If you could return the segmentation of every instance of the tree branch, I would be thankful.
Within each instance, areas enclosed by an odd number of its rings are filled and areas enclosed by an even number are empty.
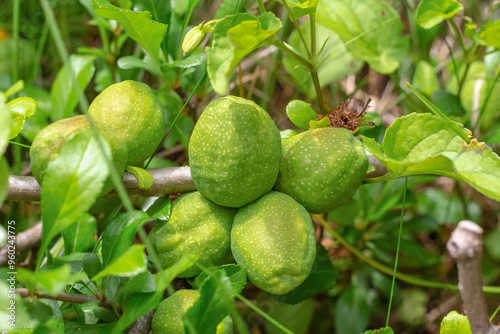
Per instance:
[[[466,220],[462,220],[452,234],[447,244],[447,248],[453,258],[457,261],[459,286],[459,290],[463,301],[465,312],[470,322],[472,333],[477,334],[495,334],[500,333],[500,328],[490,323],[482,287],[481,265],[482,255],[482,239],[483,229],[473,222]]]
[[[189,167],[168,167],[156,169],[146,169],[153,176],[154,184],[150,189],[146,190],[140,189],[136,178],[132,173],[125,172],[122,178],[122,181],[128,193],[132,195],[153,196],[162,196],[171,193],[187,192],[195,189],[191,176]],[[31,201],[40,201],[41,187],[34,177],[30,176],[9,176],[9,189],[6,200]],[[107,196],[112,196],[116,195],[116,191],[111,191]]]
[[[138,319],[137,320],[130,328],[128,332],[128,334],[147,334],[150,332],[152,319],[155,311],[154,310],[145,314]]]
[[[40,222],[32,227],[22,232],[16,233],[15,246],[16,256],[40,244],[42,232],[42,223]],[[9,244],[7,244],[0,249],[0,266],[5,266],[8,260],[8,256]]]
[[[99,306],[107,308],[111,308],[111,302],[107,299],[100,300],[99,297],[80,294],[73,293],[61,292],[55,296],[48,294],[42,294],[38,293],[33,296],[28,289],[24,288],[17,288],[16,291],[21,297],[26,298],[35,298],[48,299],[66,302],[73,303],[82,304],[91,301],[100,301]]]

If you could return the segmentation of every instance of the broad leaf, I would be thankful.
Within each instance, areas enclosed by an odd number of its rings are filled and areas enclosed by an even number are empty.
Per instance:
[[[220,5],[217,11],[214,16],[214,19],[219,19],[224,17],[228,15],[233,15],[239,13],[243,13],[246,11],[245,8],[243,1],[225,0],[220,4]]]
[[[6,104],[9,109],[11,114],[12,120],[10,138],[8,139],[13,139],[20,133],[23,128],[25,121],[26,117],[31,117],[36,111],[37,107],[37,103],[33,98],[27,97],[21,97],[13,100]]]
[[[314,13],[318,4],[318,0],[287,0],[287,2],[291,10],[291,12],[295,18],[297,18]]]
[[[315,120],[318,116],[314,111],[309,103],[299,100],[291,100],[286,107],[286,113],[288,117],[293,124],[302,129],[306,131],[308,123],[312,120]]]
[[[202,272],[194,281],[192,284],[195,288],[200,288],[203,284],[210,276],[216,272],[223,271],[229,279],[231,283],[232,288],[235,295],[242,292],[247,282],[247,277],[246,270],[242,267],[238,265],[233,264],[229,264],[214,268],[208,268],[206,272]]]
[[[119,257],[131,246],[138,230],[142,225],[150,219],[148,215],[141,211],[133,211],[118,215],[110,222],[105,231],[102,238],[102,251],[103,265],[106,266]]]
[[[446,315],[442,320],[440,330],[440,334],[472,334],[468,318],[464,315],[458,314],[457,311],[452,311]]]
[[[11,131],[11,123],[12,125],[11,115],[8,108],[5,103],[5,97],[0,93],[0,155],[4,155],[3,154],[7,146]]]
[[[87,275],[90,279],[92,278],[102,270],[100,260],[97,254],[93,253],[85,253],[82,261],[82,265],[83,269]]]
[[[54,236],[80,219],[83,214],[90,208],[100,194],[109,173],[105,159],[96,140],[89,130],[76,135],[64,145],[58,157],[53,161],[49,163],[42,185],[41,198],[43,226],[41,246],[38,255],[38,265],[43,257],[46,248]],[[101,145],[105,149],[107,156],[111,157],[110,148],[106,141],[101,139]]]
[[[151,13],[146,11],[140,12],[135,12],[131,10],[124,9],[113,6],[108,0],[93,0],[93,6],[97,14],[108,19],[118,21],[124,29],[127,35],[142,46],[155,61],[159,65],[159,49],[167,30],[167,25],[153,21],[151,17]]]
[[[229,81],[233,70],[242,59],[250,52],[259,47],[271,44],[276,32],[281,28],[281,21],[271,13],[268,12],[258,17],[246,13],[227,16],[216,23],[212,37],[213,41],[212,46],[206,48],[207,56],[207,67],[208,73],[212,86],[216,92],[222,95],[228,90]]]
[[[413,86],[424,93],[428,96],[431,96],[433,92],[439,90],[439,84],[438,79],[433,66],[424,60],[420,60],[417,64],[414,75],[412,81]]]
[[[153,185],[154,181],[152,175],[146,170],[145,169],[133,166],[128,166],[127,165],[126,170],[131,173],[137,178],[138,182],[139,188],[145,190],[150,189]]]
[[[157,284],[155,292],[145,293],[134,293],[128,301],[127,301],[125,310],[113,329],[112,334],[117,334],[121,333],[133,323],[141,316],[154,309],[159,305],[163,298],[164,291],[177,275],[184,271],[188,268],[196,261],[197,257],[189,255],[188,256],[184,256],[173,266],[155,275],[156,283]]]
[[[366,290],[358,287],[351,286],[343,292],[337,300],[335,308],[335,328],[337,333],[362,333],[366,328],[369,322],[370,311],[367,302],[368,297]]]
[[[52,110],[52,119],[57,120],[70,117],[78,102],[77,90],[75,89],[71,75],[66,65],[60,69],[52,86],[51,92]],[[95,70],[94,62],[95,58],[94,56],[82,55],[71,55],[68,63],[78,83],[80,91],[83,92],[89,83],[94,74]]]
[[[68,263],[57,268],[52,268],[44,267],[40,272],[35,272],[22,268],[18,268],[17,280],[24,283],[28,287],[39,289],[48,293],[54,296],[65,290],[66,286],[86,278],[85,274],[80,272],[73,274],[71,271],[71,267]]]
[[[386,167],[390,175],[394,177],[423,174],[440,175],[449,177],[467,183],[489,197],[500,201],[500,159],[497,154],[493,152],[491,148],[474,140],[468,145],[447,125],[439,118],[430,114],[418,114],[414,113],[397,119],[387,130],[382,145],[378,144],[375,140],[363,137],[363,142],[366,148],[380,160]],[[470,134],[469,130],[463,128],[464,134]]]
[[[119,58],[117,63],[120,68],[125,69],[144,69],[151,73],[155,75],[159,75],[159,69],[153,64],[150,63],[136,56],[127,56]]]
[[[382,0],[368,0],[364,1],[350,0],[330,0],[319,2],[316,14],[318,23],[332,30],[339,35],[349,52],[355,57],[368,63],[372,69],[383,74],[388,74],[393,72],[399,67],[399,63],[406,57],[409,47],[409,36],[402,36],[403,26],[398,13],[391,5]]]
[[[169,196],[164,196],[159,198],[148,208],[146,212],[150,217],[151,219],[155,219],[163,221],[168,221],[169,218],[171,213],[171,202]]]
[[[273,301],[270,308],[269,306],[269,315],[278,322],[282,324],[294,334],[305,334],[307,333],[313,319],[315,304],[314,299],[310,299],[295,305],[281,304]],[[264,324],[267,334],[282,334],[284,331],[267,321]]]
[[[334,287],[337,281],[337,274],[332,264],[327,251],[323,246],[319,245],[317,247],[316,257],[310,274],[303,283],[286,294],[282,295],[269,295],[275,300],[281,303],[296,304],[301,302],[306,299],[311,298],[321,293],[327,292],[329,290]]]
[[[145,248],[145,245],[133,245],[125,251],[122,255],[111,263],[100,272],[92,278],[93,281],[97,281],[101,280],[104,276],[110,276],[131,277],[139,274],[147,270],[147,261],[146,256],[144,252]]]
[[[183,316],[184,327],[186,334],[205,334],[214,333],[218,325],[226,316],[230,314],[234,307],[234,302],[233,291],[231,286],[231,282],[223,271],[218,271],[211,275],[200,288],[200,298],[195,302],[193,306],[186,311]]]
[[[79,220],[74,224],[67,228],[62,231],[64,242],[65,254],[70,254],[74,252],[84,252],[91,251],[97,242],[97,225],[96,218],[89,214],[83,214]]]
[[[394,332],[392,328],[390,327],[386,327],[382,328],[374,330],[368,330],[363,333],[364,334],[394,334]]]
[[[0,157],[0,207],[8,194],[9,186],[8,178],[9,174],[9,166],[7,160],[4,156]]]
[[[487,46],[491,46],[496,48],[500,48],[500,20],[495,21],[487,23],[482,26],[479,32],[479,37],[483,40],[485,45]]]
[[[418,6],[416,11],[416,15],[417,23],[425,29],[429,29],[442,22],[442,21],[452,17],[459,12],[463,10],[463,6],[458,1],[454,0],[422,0]]]

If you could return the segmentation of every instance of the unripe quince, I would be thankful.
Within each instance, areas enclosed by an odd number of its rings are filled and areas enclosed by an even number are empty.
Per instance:
[[[173,294],[161,302],[157,308],[152,321],[152,330],[153,334],[183,334],[185,333],[182,320],[183,315],[197,300],[201,296],[198,290],[178,290]],[[217,327],[216,334],[228,334],[233,333],[233,324],[231,316],[227,316]]]
[[[285,294],[301,284],[310,273],[316,255],[315,234],[311,217],[305,209],[288,195],[273,191],[263,196],[257,200],[240,209],[235,217],[231,234],[231,248],[237,263],[246,269],[251,282],[264,291],[278,295]]]
[[[324,213],[332,211],[348,202],[352,196],[361,184],[366,174],[368,167],[368,160],[360,141],[355,138],[349,130],[342,128],[329,127],[310,130],[283,140],[283,156],[280,167],[280,173],[277,183],[277,189],[291,196],[311,213]]]
[[[163,109],[161,104],[152,90],[144,83],[129,80],[114,84],[108,87],[95,98],[89,108],[89,115],[93,118],[101,122],[114,129],[124,141],[127,146],[129,151],[128,165],[141,165],[143,161],[152,155],[157,147],[160,143],[164,135],[166,125],[163,116]]]
[[[33,142],[30,149],[31,167],[32,172],[36,179],[41,184],[49,163],[57,158],[64,144],[78,134],[84,131],[90,131],[90,126],[85,115],[81,115],[60,120],[55,122],[44,128],[38,133]],[[101,123],[95,122],[96,127],[100,133],[108,143],[111,149],[113,163],[118,172],[121,175],[125,169],[128,156],[127,148],[124,142],[116,133],[112,128],[107,127]],[[112,189],[112,184],[109,180],[105,186],[104,193]]]
[[[198,192],[194,192],[180,196],[174,201],[170,218],[167,222],[157,222],[149,235],[165,269],[177,263],[184,254],[200,254],[198,262],[206,267],[218,266],[233,262],[230,246],[230,238],[231,228],[236,210],[232,208],[222,207],[205,198]],[[177,277],[190,277],[198,275],[202,271],[197,266],[193,265]]]
[[[198,190],[206,197],[219,205],[231,207],[240,207],[253,201],[271,190],[277,178],[281,153],[281,143],[279,131],[267,112],[251,101],[233,96],[227,96],[212,101],[203,112],[195,126],[189,142],[189,160],[193,181]]]

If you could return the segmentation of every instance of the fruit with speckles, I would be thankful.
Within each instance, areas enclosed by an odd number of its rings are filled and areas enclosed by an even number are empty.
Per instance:
[[[235,217],[231,234],[231,248],[237,263],[246,269],[251,282],[264,291],[278,295],[285,294],[301,284],[310,273],[316,255],[315,234],[311,218],[306,209],[289,196],[279,192],[272,191],[255,201],[240,209]]]
[[[231,207],[241,207],[255,200],[272,189],[278,175],[281,152],[281,143],[279,131],[267,112],[250,100],[233,96],[227,96],[212,101],[203,112],[195,126],[189,142],[189,162],[194,183],[198,190],[206,197],[219,205]]]
[[[90,126],[85,115],[82,115],[60,120],[55,122],[44,128],[38,133],[33,142],[30,149],[31,169],[33,174],[39,183],[41,184],[49,163],[57,158],[64,144],[76,135],[84,131],[90,131]],[[110,128],[99,122],[94,123],[100,133],[107,141],[111,149],[114,166],[121,175],[125,169],[128,156],[127,147],[123,141],[112,128]],[[112,183],[109,179],[104,188],[104,193],[112,189]]]
[[[199,254],[198,262],[205,267],[220,266],[234,261],[230,250],[230,236],[232,223],[237,210],[233,208],[222,207],[205,198],[198,192],[193,192],[179,197],[173,202],[171,215],[168,221],[158,221],[151,232],[150,237],[153,245],[156,249],[163,266],[167,268],[178,262],[183,254]],[[178,277],[190,277],[198,275],[201,271],[197,266],[193,265],[182,273]]]
[[[163,116],[163,109],[158,99],[152,90],[144,83],[129,80],[111,85],[98,95],[91,104],[89,109],[89,113],[91,117],[100,121],[112,128],[121,136],[128,148],[129,152],[128,165],[140,165],[149,157],[153,154],[156,148],[160,143],[164,135],[166,125]]]
[[[332,211],[347,203],[361,184],[366,174],[368,167],[368,160],[361,142],[354,137],[348,129],[329,127],[310,130],[284,140],[283,147],[283,156],[280,167],[280,173],[277,183],[277,189],[291,196],[311,213],[324,213]]]
[[[161,302],[156,310],[151,324],[153,334],[181,334],[185,333],[182,318],[184,313],[193,306],[200,296],[200,292],[196,290],[186,290],[179,290]],[[226,334],[233,333],[233,322],[231,317],[227,315],[217,327],[216,334]]]

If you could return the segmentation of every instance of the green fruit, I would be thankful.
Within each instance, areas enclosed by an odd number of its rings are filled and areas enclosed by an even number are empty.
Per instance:
[[[155,312],[152,322],[152,330],[153,334],[183,334],[185,333],[182,320],[183,314],[190,308],[191,308],[200,296],[199,290],[179,290],[161,302]],[[216,334],[228,334],[233,333],[233,322],[231,317],[227,315],[217,327]]]
[[[166,125],[163,116],[163,109],[158,99],[154,93],[146,84],[129,80],[111,85],[95,98],[90,106],[89,111],[90,116],[102,122],[116,131],[124,141],[128,148],[128,165],[141,165],[143,161],[152,155],[164,136]]]
[[[257,200],[240,209],[235,217],[231,234],[231,248],[237,263],[246,269],[251,282],[264,291],[278,295],[285,294],[301,284],[309,274],[315,259],[316,250],[315,239],[315,233],[310,215],[305,209],[288,195],[277,192],[270,192]]]
[[[240,207],[255,200],[272,189],[278,175],[281,152],[280,134],[276,126],[267,113],[253,102],[239,97],[229,96],[212,101],[203,112],[195,126],[189,144],[189,160],[193,181],[198,190],[206,197],[219,205],[231,207]]]
[[[311,213],[324,213],[332,211],[348,202],[361,184],[366,174],[368,167],[368,160],[360,141],[355,138],[348,129],[329,127],[310,130],[284,140],[283,158],[280,167],[280,174],[277,184],[277,189],[291,196]]]
[[[205,198],[198,192],[194,192],[180,196],[173,202],[171,215],[168,222],[157,222],[149,235],[157,251],[163,266],[167,268],[177,263],[184,254],[200,254],[198,262],[205,267],[213,267],[233,262],[230,246],[230,238],[231,228],[236,210],[232,208],[222,207]],[[198,275],[202,271],[197,266],[193,265],[177,277],[190,277]]]
[[[42,184],[43,178],[50,162],[57,158],[64,144],[78,134],[85,131],[90,131],[90,126],[85,115],[81,115],[60,120],[55,122],[44,128],[38,133],[33,142],[30,149],[31,169],[33,174],[40,184]],[[121,175],[125,169],[128,155],[127,147],[113,129],[105,126],[101,123],[95,122],[96,127],[100,133],[108,143],[111,149],[114,166]],[[112,183],[108,181],[103,192],[109,191],[112,187]]]

